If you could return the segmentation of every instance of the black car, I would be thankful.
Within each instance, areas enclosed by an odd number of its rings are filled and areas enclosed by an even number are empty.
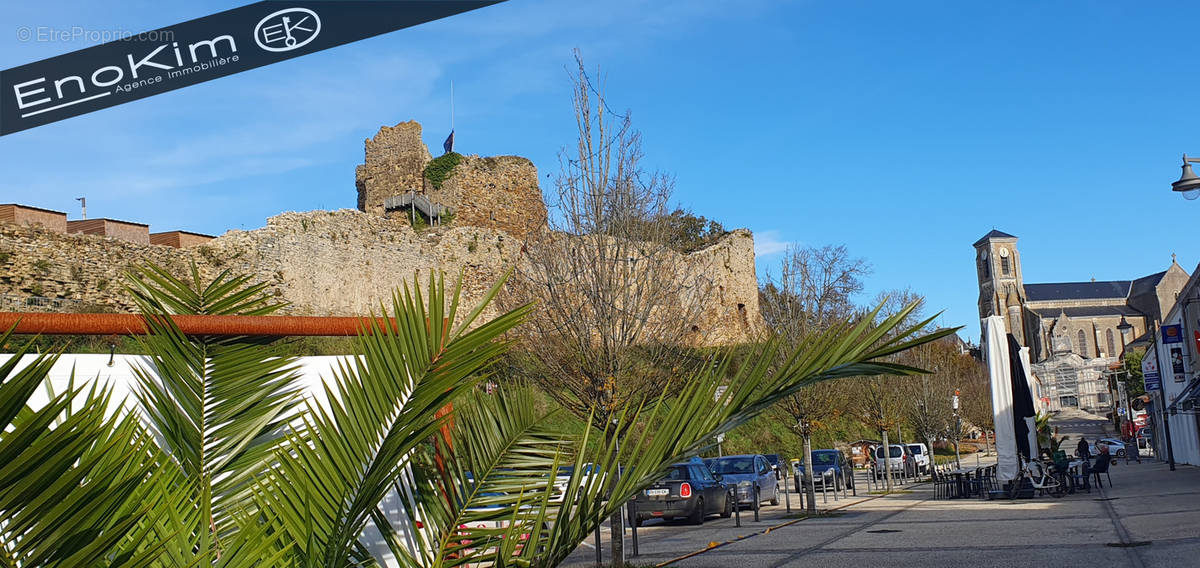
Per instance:
[[[644,520],[655,518],[686,518],[691,524],[701,524],[708,515],[717,514],[727,518],[733,513],[733,503],[730,487],[721,481],[720,476],[713,474],[701,460],[672,465],[663,479],[653,484],[635,497],[635,522],[639,527]]]

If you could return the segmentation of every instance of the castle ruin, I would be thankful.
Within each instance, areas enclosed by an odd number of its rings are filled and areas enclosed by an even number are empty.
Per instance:
[[[356,170],[358,210],[288,212],[269,218],[265,227],[248,231],[231,230],[213,240],[183,248],[131,242],[106,235],[65,234],[42,227],[0,220],[0,310],[131,311],[135,308],[123,287],[122,272],[148,259],[184,277],[193,261],[209,277],[223,270],[250,274],[270,284],[275,296],[290,303],[284,313],[303,315],[365,315],[389,302],[393,290],[417,276],[441,270],[450,278],[464,274],[463,302],[474,304],[501,275],[523,261],[523,243],[531,232],[545,229],[547,215],[533,162],[517,156],[484,157],[466,155],[437,189],[425,177],[424,170],[433,158],[421,138],[421,125],[412,121],[380,129],[379,133],[365,141],[365,160]],[[675,257],[676,275],[703,274],[714,289],[696,322],[685,322],[708,346],[749,341],[765,328],[759,309],[752,233],[737,229],[703,250]],[[389,211],[387,204],[404,195],[419,195],[454,212],[452,222],[418,232],[399,211]]]

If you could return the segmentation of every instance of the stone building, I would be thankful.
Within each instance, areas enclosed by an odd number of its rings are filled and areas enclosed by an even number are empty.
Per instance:
[[[155,245],[170,246],[176,248],[182,248],[202,245],[215,238],[214,236],[179,230],[154,233],[149,233],[149,243]]]
[[[1104,374],[1109,365],[1118,359],[1127,345],[1143,341],[1147,332],[1170,308],[1190,275],[1173,260],[1165,271],[1130,280],[1041,283],[1024,283],[1016,236],[993,230],[974,243],[976,271],[979,284],[978,308],[981,319],[995,314],[1004,318],[1007,330],[1023,345],[1029,347],[1034,370],[1049,388],[1044,401],[1052,407],[1069,406],[1095,410],[1106,410],[1111,406]]]
[[[8,223],[27,226],[39,226],[52,232],[67,233],[67,213],[18,204],[0,204],[0,223]]]
[[[67,221],[67,232],[74,234],[78,233],[111,237],[136,243],[150,245],[149,225],[145,224],[104,218],[92,219]]]

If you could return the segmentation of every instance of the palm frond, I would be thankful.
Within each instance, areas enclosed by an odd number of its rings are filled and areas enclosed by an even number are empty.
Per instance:
[[[147,509],[133,495],[149,472],[152,441],[134,417],[109,415],[111,391],[94,387],[86,390],[72,386],[35,410],[29,406],[29,399],[44,382],[58,355],[39,355],[18,371],[16,367],[28,352],[27,343],[0,366],[0,544],[10,566],[132,566],[152,560],[158,552],[150,549],[138,554],[118,555],[119,544],[146,518]],[[0,336],[0,344],[7,344],[11,331]]]
[[[448,298],[443,278],[430,276],[424,297],[417,281],[394,294],[392,304],[393,326],[383,326],[377,318],[365,320],[364,334],[356,340],[355,356],[343,360],[327,388],[328,409],[310,401],[305,426],[295,434],[288,451],[282,454],[272,478],[265,480],[259,494],[276,508],[306,565],[340,567],[355,554],[361,532],[383,498],[410,465],[413,451],[447,422],[438,412],[478,384],[480,373],[508,347],[499,337],[519,323],[529,310],[524,306],[474,327],[483,307],[490,303],[505,281],[501,279],[463,321],[457,321],[460,284]]]
[[[286,424],[298,408],[300,386],[292,358],[278,356],[279,348],[271,344],[272,338],[184,336],[167,314],[261,315],[279,308],[265,292],[265,284],[249,284],[249,276],[231,277],[225,271],[206,284],[193,264],[191,283],[179,279],[151,264],[132,274],[130,290],[146,318],[149,334],[140,340],[150,362],[134,368],[137,384],[135,395],[162,448],[180,469],[203,515],[202,526],[224,530],[237,493],[245,490],[251,479],[266,472],[280,445],[286,441]]]

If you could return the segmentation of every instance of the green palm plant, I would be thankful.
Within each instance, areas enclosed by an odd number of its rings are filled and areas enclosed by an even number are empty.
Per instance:
[[[112,396],[109,390],[76,388],[73,383],[35,410],[28,403],[41,387],[59,354],[30,356],[28,344],[20,347],[0,365],[0,567],[36,566],[59,567],[94,566],[138,566],[155,557],[162,547],[146,544],[141,550],[118,556],[107,555],[125,542],[145,539],[151,510],[136,498],[138,489],[155,464],[147,457],[152,441],[134,418],[108,415]],[[0,335],[0,345],[8,345],[12,330]]]
[[[382,565],[364,538],[372,524],[402,566],[555,566],[596,527],[673,463],[704,448],[715,434],[731,430],[807,384],[840,377],[920,372],[883,358],[954,330],[917,337],[924,323],[903,329],[904,311],[875,325],[868,318],[790,346],[771,340],[735,364],[725,356],[675,380],[659,397],[639,406],[618,409],[607,431],[556,432],[551,415],[537,412],[519,388],[486,397],[476,388],[509,345],[506,334],[528,314],[527,305],[485,321],[481,315],[504,283],[502,278],[470,312],[460,308],[461,283],[449,292],[442,277],[430,277],[423,294],[417,281],[394,294],[382,318],[367,318],[352,355],[343,359],[325,387],[324,402],[300,398],[291,360],[279,357],[267,339],[185,336],[167,316],[180,313],[261,314],[277,309],[262,286],[224,272],[206,284],[194,268],[189,282],[150,266],[133,276],[133,290],[151,333],[142,341],[149,360],[138,372],[137,412],[110,415],[111,397],[105,390],[73,388],[35,411],[28,402],[55,359],[49,355],[17,372],[8,360],[0,369],[0,566],[265,566],[334,567]],[[565,487],[555,487],[555,474],[562,463],[576,466]],[[401,501],[403,514],[396,514],[383,504],[389,494]]]

